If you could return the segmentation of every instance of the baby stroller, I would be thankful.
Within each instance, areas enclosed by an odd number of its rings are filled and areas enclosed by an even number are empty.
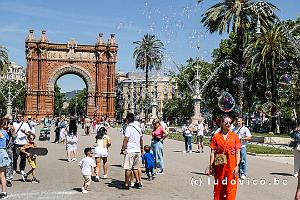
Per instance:
[[[39,141],[44,141],[48,140],[49,142],[50,138],[50,128],[47,126],[45,126],[40,130]]]

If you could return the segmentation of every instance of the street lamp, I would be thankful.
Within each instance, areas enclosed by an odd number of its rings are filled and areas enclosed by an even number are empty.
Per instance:
[[[75,117],[77,117],[77,89],[75,92]]]
[[[191,81],[188,80],[188,77],[184,76],[184,78],[187,84],[193,95],[194,105],[194,115],[192,118],[192,122],[193,124],[197,124],[199,120],[203,119],[202,118],[200,110],[201,110],[201,106],[200,103],[202,98],[202,94],[206,88],[207,86],[211,81],[219,72],[219,71],[225,67],[229,67],[229,68],[228,72],[230,77],[231,73],[230,66],[234,65],[238,65],[236,63],[229,59],[224,60],[217,68],[213,71],[205,82],[204,81],[201,77],[200,73],[199,58],[196,58],[196,74],[195,78]],[[178,66],[176,63],[175,64],[179,70],[179,71],[184,72],[187,68],[182,71]],[[202,86],[201,87],[201,82],[203,82]]]

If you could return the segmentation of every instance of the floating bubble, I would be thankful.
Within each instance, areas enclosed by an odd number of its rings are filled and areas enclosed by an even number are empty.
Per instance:
[[[268,90],[269,91],[266,91],[264,95],[265,95],[265,98],[269,100],[272,99],[272,92]]]
[[[289,66],[289,62],[287,61],[281,61],[278,66],[279,68],[284,69],[288,67]]]
[[[232,95],[228,92],[223,92],[219,98],[218,96],[218,105],[220,109],[224,112],[229,112],[233,110],[235,106],[235,101]]]
[[[238,115],[242,114],[242,112],[239,106],[237,105],[236,104],[233,110],[233,112],[237,114]]]
[[[176,27],[180,29],[183,29],[183,23],[180,19],[176,21]]]
[[[271,117],[277,117],[279,112],[277,105],[270,101],[267,102],[262,105],[262,112],[268,116]]]
[[[279,80],[279,84],[284,85],[290,85],[292,82],[292,76],[289,74],[285,74],[281,76]]]
[[[279,90],[279,98],[280,102],[285,103],[289,101],[290,97],[289,93],[287,92],[280,92]]]

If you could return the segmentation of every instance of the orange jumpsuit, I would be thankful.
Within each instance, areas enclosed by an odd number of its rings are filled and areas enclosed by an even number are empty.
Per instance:
[[[241,148],[240,140],[234,132],[230,131],[227,136],[226,142],[221,132],[217,133],[214,135],[210,144],[211,149],[214,150],[215,155],[218,154],[222,154],[225,149],[225,154],[227,158],[227,164],[216,166],[214,166],[215,173],[214,178],[215,178],[214,185],[214,200],[235,200],[236,196],[237,187],[238,181],[238,176],[234,176],[233,172],[235,167],[237,166],[236,154],[237,150]],[[225,181],[227,177],[227,182]]]

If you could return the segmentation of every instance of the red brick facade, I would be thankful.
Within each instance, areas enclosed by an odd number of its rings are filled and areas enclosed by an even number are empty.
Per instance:
[[[66,74],[75,74],[80,76],[86,83],[88,92],[87,101],[87,115],[91,117],[94,116],[101,116],[114,117],[114,99],[115,95],[114,91],[115,81],[115,67],[118,47],[115,40],[115,35],[111,33],[111,37],[106,44],[103,40],[103,34],[99,34],[95,45],[80,45],[74,40],[70,40],[65,44],[49,43],[48,39],[46,35],[46,31],[42,31],[42,34],[39,40],[36,39],[31,29],[25,41],[26,50],[27,68],[26,67],[27,87],[25,105],[25,115],[31,115],[39,119],[47,115],[53,116],[54,110],[54,86],[57,80],[62,76]]]

